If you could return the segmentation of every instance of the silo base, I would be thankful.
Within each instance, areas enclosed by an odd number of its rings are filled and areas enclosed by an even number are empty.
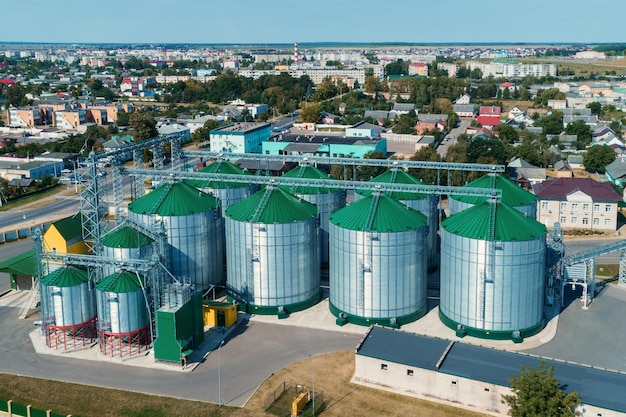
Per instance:
[[[481,329],[468,326],[453,320],[448,317],[439,309],[439,317],[443,324],[455,331],[458,337],[470,336],[479,338],[497,340],[511,340],[517,343],[521,343],[524,338],[532,336],[540,332],[545,326],[545,319],[542,319],[537,325],[524,329],[498,330]],[[458,332],[461,328],[462,332]]]
[[[239,299],[234,297],[230,293],[227,297],[228,301],[231,302],[235,301],[239,306],[239,310],[249,314],[270,315],[276,315],[280,318],[286,318],[289,314],[307,309],[317,304],[321,299],[322,295],[321,291],[316,295],[307,300],[301,302],[276,306],[269,306],[247,303]]]
[[[336,317],[337,317],[336,324],[341,326],[349,323],[364,326],[369,326],[376,324],[386,327],[399,328],[403,325],[410,323],[417,320],[426,314],[426,307],[414,313],[404,316],[388,318],[376,318],[359,316],[348,313],[339,309],[330,302],[329,303],[329,308],[331,313]]]
[[[72,349],[83,348],[89,345],[95,341],[97,337],[96,320],[95,316],[94,318],[83,323],[65,326],[59,326],[51,324],[44,324],[44,330],[46,341],[46,345],[50,348],[68,350]]]

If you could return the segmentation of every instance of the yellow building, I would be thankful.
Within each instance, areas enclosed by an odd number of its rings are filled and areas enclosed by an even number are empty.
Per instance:
[[[79,214],[53,222],[43,236],[43,245],[44,251],[49,253],[64,254],[72,253],[73,254],[85,254],[89,253],[89,249],[83,240],[81,218]]]
[[[204,325],[230,327],[237,322],[237,304],[233,304],[225,302],[209,301],[204,301],[203,305]]]

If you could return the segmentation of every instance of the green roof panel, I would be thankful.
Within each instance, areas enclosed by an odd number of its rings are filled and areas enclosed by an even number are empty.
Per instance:
[[[218,160],[197,171],[203,173],[216,173],[227,174],[246,175],[250,175],[249,173],[231,162],[222,160]],[[231,182],[211,180],[197,180],[189,179],[184,182],[196,188],[204,189],[206,188],[217,189],[240,188],[250,185],[246,183]]]
[[[13,257],[0,263],[0,272],[2,273],[35,276],[37,275],[37,261],[35,251],[34,249],[31,250]]]
[[[537,197],[528,191],[521,188],[511,181],[499,175],[495,175],[495,188],[502,190],[502,198],[501,202],[512,207],[517,207],[530,205],[536,203]],[[464,187],[485,188],[492,188],[492,178],[491,174],[487,174],[465,185]],[[477,205],[487,200],[489,197],[451,195],[451,198],[469,204]]]
[[[218,199],[193,187],[182,182],[176,183],[167,183],[163,184],[148,194],[141,197],[129,204],[128,209],[132,212],[143,215],[180,216],[202,213],[216,209],[219,205]]]
[[[408,184],[423,185],[424,183],[419,179],[401,169],[391,169],[370,180],[370,182],[390,184]],[[420,200],[428,197],[426,194],[417,192],[394,192],[385,192],[385,194],[397,200],[403,201],[412,200]],[[361,195],[366,196],[370,195],[375,191],[371,190],[363,190],[361,191],[356,191]]]
[[[284,174],[283,177],[292,178],[319,179],[335,180],[335,178],[315,167],[309,165],[305,165],[293,169]],[[291,193],[305,195],[325,194],[338,191],[338,189],[334,188],[313,187],[307,186],[300,186],[294,187],[284,186],[283,189]]]
[[[41,282],[44,286],[65,287],[73,287],[88,282],[88,275],[86,270],[71,266],[67,266],[56,270],[44,277]]]
[[[65,241],[69,241],[78,237],[82,237],[82,222],[80,214],[75,214],[75,215],[53,222],[52,224],[58,231],[65,240]]]
[[[102,238],[101,242],[103,246],[114,248],[137,248],[149,245],[154,241],[147,236],[133,228],[128,226],[126,226],[109,233]]]
[[[494,241],[526,241],[535,239],[545,235],[548,232],[545,226],[515,209],[505,204],[497,203],[495,213],[495,226]],[[491,208],[492,202],[486,201],[454,215],[442,221],[441,227],[447,231],[456,235],[473,239],[486,240],[490,240],[489,236],[490,230],[490,220],[492,212]]]
[[[134,292],[142,288],[142,284],[145,283],[144,278],[139,278],[136,274],[126,271],[121,271],[108,276],[102,280],[96,285],[96,289],[103,292],[120,293],[125,293]],[[143,281],[140,283],[140,279]]]
[[[401,232],[416,229],[427,224],[427,218],[421,213],[412,209],[390,197],[384,194],[371,194],[335,212],[330,218],[331,223],[346,229],[359,231],[384,232]]]
[[[229,207],[226,211],[225,215],[235,220],[245,222],[257,222],[266,224],[287,223],[306,220],[317,216],[317,206],[299,198],[279,188],[273,186],[269,186],[264,190],[259,191],[246,199],[239,202]]]

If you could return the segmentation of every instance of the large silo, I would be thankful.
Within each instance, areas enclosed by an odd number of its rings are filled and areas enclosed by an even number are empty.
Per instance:
[[[223,254],[223,233],[219,200],[184,183],[166,183],[128,205],[129,217],[146,226],[152,225],[156,219],[163,221],[169,246],[169,269],[172,274],[184,281],[188,280],[199,290],[205,290],[224,281]]]
[[[88,271],[72,266],[67,266],[55,270],[43,278],[40,283],[41,293],[42,324],[46,338],[46,342],[49,347],[68,349],[79,345],[83,346],[96,337],[96,306],[95,293],[92,282],[88,278]]]
[[[543,307],[545,279],[546,227],[505,204],[486,201],[442,221],[440,232],[441,239],[440,296],[439,315],[444,324],[456,330],[457,334],[496,339],[511,339],[519,341],[540,331],[544,327]]]
[[[380,324],[391,326],[399,326],[418,319],[425,314],[427,305],[427,265],[425,240],[427,219],[423,214],[379,192],[375,192],[341,209],[332,215],[330,221],[330,310],[338,319],[337,324],[349,322],[362,325]]]
[[[502,197],[501,202],[516,209],[532,219],[536,219],[537,207],[537,197],[528,191],[518,186],[511,181],[497,174],[487,174],[465,185],[464,187],[483,188],[496,188],[502,190]],[[460,212],[468,208],[486,201],[490,197],[482,196],[468,196],[450,195],[448,201],[450,216]]]
[[[202,191],[218,197],[221,201],[222,217],[226,209],[232,205],[250,196],[258,190],[258,185],[252,184],[214,180],[195,180],[194,179],[184,181],[188,184]],[[248,172],[226,160],[218,160],[197,171],[200,173],[214,173],[244,175],[249,175]]]
[[[437,195],[430,195],[422,193],[412,192],[395,192],[386,192],[385,194],[401,202],[411,208],[418,211],[426,216],[428,228],[426,239],[428,243],[427,250],[428,267],[433,269],[438,263],[438,237],[437,233],[438,227],[438,199]],[[392,184],[408,184],[423,185],[423,182],[402,169],[393,168],[374,178],[369,182],[374,182]],[[369,195],[374,191],[361,191],[358,193],[364,196]]]
[[[308,308],[320,300],[320,270],[318,234],[318,219],[316,206],[271,185],[227,209],[225,221],[228,278],[227,285],[230,296],[240,303],[241,307],[247,311],[259,314],[277,314],[281,317],[288,313]]]
[[[345,195],[343,190],[330,188],[303,186],[297,186],[293,187],[284,187],[284,189],[297,196],[317,206],[320,220],[320,259],[323,264],[328,264],[328,250],[329,244],[328,235],[329,221],[330,215],[339,209],[345,206]],[[302,165],[291,170],[283,175],[283,177],[295,178],[318,179],[336,179],[315,167],[308,165]]]
[[[142,348],[149,344],[150,334],[148,308],[148,292],[145,292],[145,281],[143,277],[127,271],[120,271],[107,276],[96,285],[98,317],[99,342],[101,351],[112,356],[129,356],[134,354],[141,353]]]
[[[152,252],[152,246],[153,240],[144,234],[129,226],[123,226],[108,233],[101,239],[102,249],[102,256],[119,260],[126,260],[131,259],[133,260],[150,259]],[[104,267],[103,275],[107,276],[114,273],[118,269],[113,265]]]

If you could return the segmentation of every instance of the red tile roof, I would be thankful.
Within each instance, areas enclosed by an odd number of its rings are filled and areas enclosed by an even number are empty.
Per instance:
[[[569,195],[577,191],[581,191],[588,195],[596,202],[614,202],[621,201],[622,197],[607,183],[603,183],[587,178],[554,178],[532,186],[537,198],[545,200],[563,200]]]
[[[501,111],[501,107],[499,106],[480,106],[479,111],[479,115],[495,115],[500,116]]]
[[[479,123],[484,126],[496,126],[500,124],[500,119],[499,114],[496,118],[492,115],[481,115],[476,118]]]

